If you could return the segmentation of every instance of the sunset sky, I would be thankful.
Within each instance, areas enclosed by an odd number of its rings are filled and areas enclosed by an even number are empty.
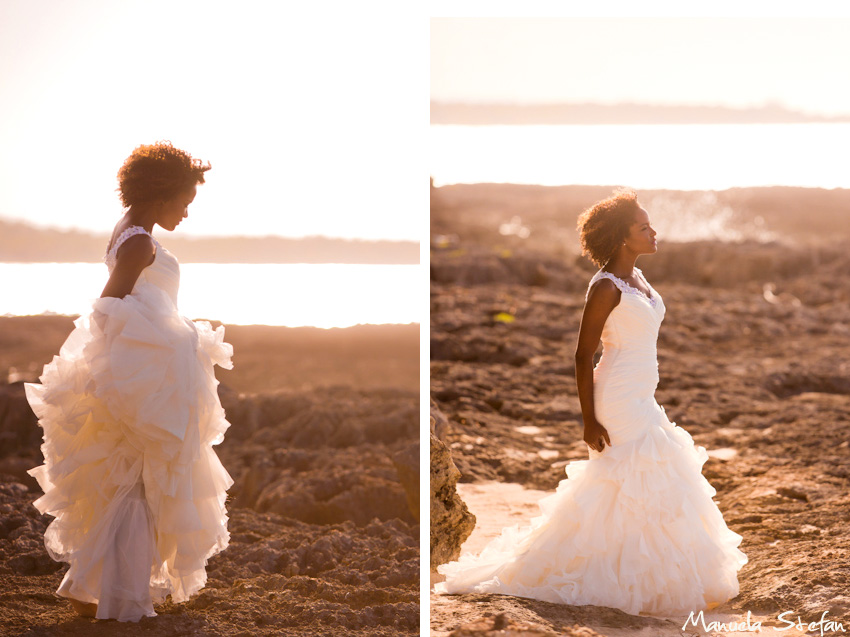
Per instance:
[[[431,23],[431,99],[445,101],[492,102],[567,102],[691,104],[745,107],[777,102],[793,109],[822,114],[850,114],[847,64],[850,59],[850,18],[844,17],[621,18],[511,18],[432,18]]]
[[[419,239],[427,222],[424,169],[410,149],[428,113],[428,20],[387,2],[327,3],[161,1],[157,0],[3,0],[0,4],[0,172],[0,217],[25,219],[35,223],[109,232],[122,211],[115,191],[117,170],[136,145],[166,139],[213,164],[183,227],[188,235],[275,234],[294,237],[320,234],[339,237]]]

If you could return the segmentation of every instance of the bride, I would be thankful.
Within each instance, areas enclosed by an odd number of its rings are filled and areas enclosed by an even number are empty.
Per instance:
[[[541,514],[522,530],[517,526],[504,529],[479,555],[463,555],[459,561],[437,567],[447,580],[435,586],[436,593],[498,593],[574,605],[595,605],[617,608],[632,614],[644,613],[673,616],[716,606],[738,594],[737,571],[748,561],[738,547],[742,537],[728,529],[712,497],[716,493],[700,472],[707,455],[684,430],[670,422],[653,397],[658,381],[656,340],[665,309],[663,301],[634,264],[640,255],[656,253],[656,233],[633,191],[620,191],[585,211],[578,220],[583,252],[601,268],[589,283],[575,357],[576,381],[590,459],[571,463],[555,494],[540,500]],[[593,357],[601,339],[604,353],[594,370]]]
[[[173,602],[183,602],[205,585],[207,560],[228,546],[226,491],[233,482],[213,450],[229,426],[219,401],[213,364],[231,369],[232,347],[223,341],[223,326],[213,330],[208,322],[187,320],[178,313],[179,263],[151,234],[156,225],[171,232],[188,214],[188,209],[209,167],[167,142],[137,147],[119,171],[119,192],[127,210],[116,226],[104,258],[110,275],[101,297],[94,302],[91,313],[79,318],[59,354],[44,369],[40,384],[26,384],[27,398],[44,431],[44,464],[31,470],[45,493],[34,506],[55,518],[45,532],[45,545],[52,559],[70,564],[58,590],[80,615],[131,621],[156,615],[152,604],[170,594]]]

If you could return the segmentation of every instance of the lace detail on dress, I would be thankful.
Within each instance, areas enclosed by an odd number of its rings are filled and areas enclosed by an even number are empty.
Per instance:
[[[639,289],[634,287],[624,280],[607,271],[599,270],[592,278],[588,286],[586,297],[593,285],[602,278],[610,279],[622,293],[636,295],[648,301],[653,308],[657,305],[657,300],[654,294],[649,296]],[[648,283],[643,275],[641,270],[635,267],[634,270],[652,292],[652,288]]]
[[[129,238],[138,234],[145,234],[151,237],[151,238],[158,247],[156,240],[142,227],[134,225],[128,227],[120,233],[112,245],[107,251],[103,259],[107,266],[109,271],[112,271],[117,261],[117,252],[121,245]]]

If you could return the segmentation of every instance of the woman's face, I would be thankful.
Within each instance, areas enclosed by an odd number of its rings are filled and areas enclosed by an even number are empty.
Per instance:
[[[162,203],[157,218],[157,223],[163,228],[170,231],[174,230],[181,221],[188,216],[188,207],[193,201],[196,195],[197,190],[197,186],[193,185],[188,189],[182,191],[175,197]]]
[[[657,252],[656,231],[651,227],[648,213],[643,208],[639,208],[635,215],[635,219],[629,228],[629,233],[625,240],[625,245],[637,254],[649,254]]]

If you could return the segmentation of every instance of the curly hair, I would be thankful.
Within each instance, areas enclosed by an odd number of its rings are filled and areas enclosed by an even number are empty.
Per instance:
[[[168,200],[196,184],[205,182],[204,173],[212,167],[209,163],[204,164],[201,160],[193,159],[189,153],[173,147],[170,141],[160,141],[150,145],[139,145],[126,160],[118,172],[118,190],[124,207]]]
[[[581,214],[578,219],[578,227],[582,249],[582,255],[587,256],[601,269],[614,255],[627,236],[635,214],[640,208],[635,191],[620,188],[612,196],[598,202]]]

